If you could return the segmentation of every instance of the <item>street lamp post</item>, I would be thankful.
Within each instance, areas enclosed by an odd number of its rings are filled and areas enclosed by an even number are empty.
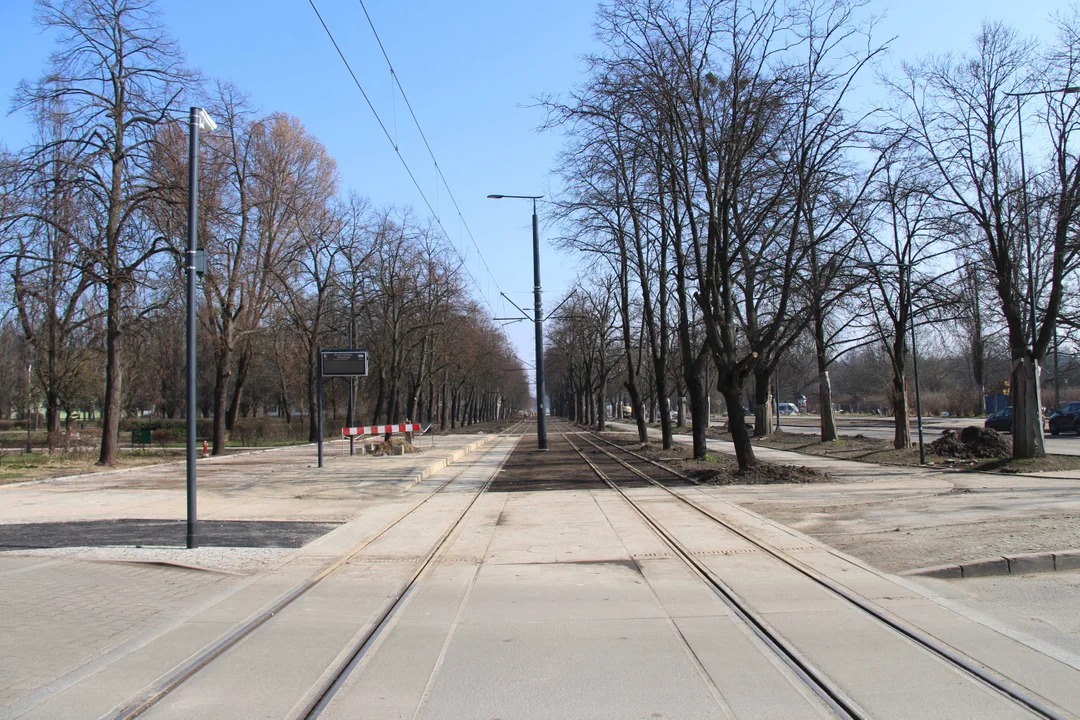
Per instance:
[[[185,255],[186,289],[186,469],[187,509],[186,548],[193,549],[198,547],[196,496],[196,312],[198,234],[197,230],[198,214],[198,153],[200,128],[210,132],[217,126],[203,108],[191,107],[189,121],[189,180],[187,249]]]
[[[920,464],[926,465],[923,424],[921,405],[921,397],[918,366],[912,284],[912,263],[908,262],[891,263],[877,262],[857,262],[857,267],[868,269],[873,269],[880,266],[896,267],[903,276],[907,291],[902,299],[906,306],[910,325],[910,330],[917,419],[917,424]]]
[[[501,199],[506,198],[531,200],[533,205],[532,225],[534,283],[534,309],[536,386],[538,450],[547,450],[544,361],[543,350],[543,325],[539,235],[536,202],[544,196],[528,196],[493,194],[488,196],[489,199]]]

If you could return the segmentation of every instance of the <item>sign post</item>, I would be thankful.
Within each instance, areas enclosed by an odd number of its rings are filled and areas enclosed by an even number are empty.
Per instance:
[[[318,405],[317,429],[318,437],[318,467],[323,468],[323,377],[366,377],[368,373],[368,359],[366,350],[352,349],[345,349],[325,350],[320,347],[318,351],[317,383]],[[350,436],[350,454],[354,453],[352,440]]]

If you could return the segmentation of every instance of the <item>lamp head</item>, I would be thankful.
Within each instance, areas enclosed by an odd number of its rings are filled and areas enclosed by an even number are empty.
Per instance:
[[[490,194],[486,197],[489,199],[503,199],[505,195],[495,194]]]
[[[199,108],[196,114],[199,127],[200,130],[211,132],[217,128],[216,124],[203,108]]]

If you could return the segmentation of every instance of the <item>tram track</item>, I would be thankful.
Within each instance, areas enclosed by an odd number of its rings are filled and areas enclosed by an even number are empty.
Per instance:
[[[571,430],[555,429],[603,482],[615,491],[688,567],[712,589],[729,608],[824,702],[842,718],[865,718],[870,716],[856,702],[820,672],[793,646],[782,637],[727,583],[697,558],[639,502],[626,493],[626,484],[612,477],[611,466],[634,477],[630,487],[645,485],[659,489],[683,505],[690,508],[766,555],[776,560],[979,683],[1008,699],[1038,717],[1062,720],[1072,716],[1038,697],[1034,697],[977,661],[950,647],[840,584],[826,577],[788,553],[747,533],[702,505],[669,486],[674,484],[685,486],[698,484],[687,476],[586,430],[570,425]],[[661,469],[668,479],[663,483],[642,468]],[[567,435],[572,431],[584,444],[578,447]],[[586,454],[585,449],[591,450],[594,458],[602,458],[599,464]],[[616,451],[612,451],[593,441],[594,437]],[[609,463],[608,473],[599,466],[603,463]]]
[[[249,620],[193,658],[177,667],[160,681],[106,716],[110,720],[133,720],[146,713],[239,644],[266,626],[268,622],[363,553],[371,545],[400,525],[449,487],[475,464],[499,449],[499,441],[521,432],[530,425],[528,421],[520,421],[496,434],[491,445],[478,457],[470,461],[430,493],[371,536],[342,554],[311,577],[278,598]],[[309,693],[310,698],[293,718],[315,718],[319,715],[356,664],[416,588],[422,578],[478,499],[482,496],[499,472],[500,464],[422,558],[407,579],[382,607],[368,629],[338,656],[346,659],[322,674],[320,685]]]

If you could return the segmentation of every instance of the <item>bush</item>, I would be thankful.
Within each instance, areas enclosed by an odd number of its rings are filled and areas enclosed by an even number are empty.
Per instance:
[[[186,440],[186,419],[159,419],[155,420],[127,420],[122,422],[120,428],[123,433],[138,430],[150,430],[152,439],[156,431],[167,430],[173,433],[171,442]],[[196,418],[196,439],[208,439],[212,436],[213,426],[213,420],[208,418]]]
[[[288,424],[281,418],[262,417],[237,420],[229,437],[244,446],[257,446],[267,444],[275,444],[306,439],[308,431],[306,422],[295,422]]]

